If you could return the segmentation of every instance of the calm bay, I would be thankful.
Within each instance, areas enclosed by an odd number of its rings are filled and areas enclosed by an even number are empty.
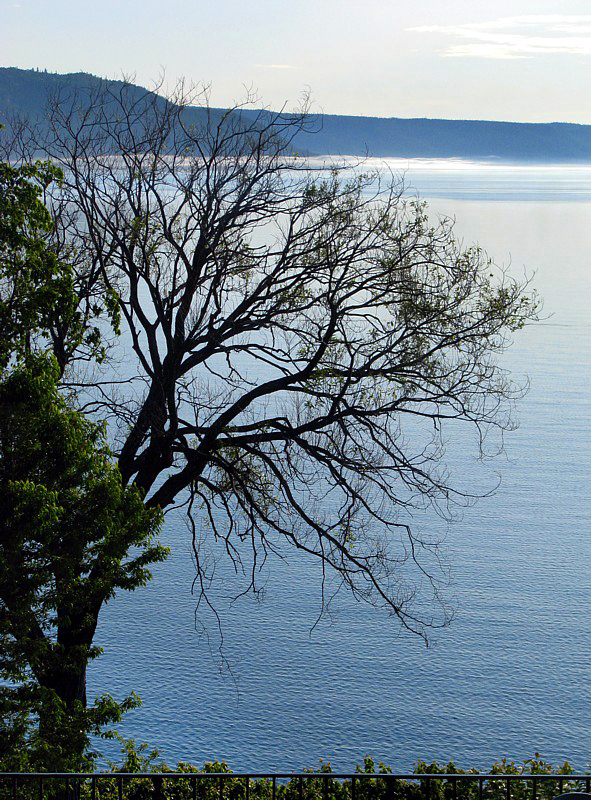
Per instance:
[[[167,762],[226,759],[234,770],[291,770],[317,766],[322,757],[339,770],[350,770],[368,754],[402,772],[422,758],[486,768],[497,758],[525,759],[537,751],[550,761],[569,760],[580,770],[591,762],[591,738],[588,721],[591,692],[591,524],[591,166],[509,166],[460,162],[393,162],[387,166],[404,173],[409,193],[428,200],[431,213],[455,217],[457,234],[467,245],[476,242],[519,279],[527,274],[544,299],[543,321],[519,333],[502,362],[518,380],[528,375],[531,391],[517,406],[518,430],[507,435],[505,453],[491,462],[478,462],[474,442],[449,435],[449,464],[466,485],[484,494],[501,481],[496,493],[467,508],[450,526],[434,514],[416,515],[411,522],[442,535],[442,556],[450,568],[450,581],[443,593],[456,611],[451,626],[433,633],[431,648],[400,630],[393,620],[338,593],[327,614],[315,625],[321,606],[319,569],[285,550],[286,560],[271,560],[264,568],[265,598],[261,603],[245,597],[232,601],[239,588],[228,565],[218,564],[216,597],[224,639],[221,643],[215,619],[204,611],[195,619],[191,538],[181,514],[169,516],[164,535],[173,552],[147,588],[119,596],[103,610],[96,640],[106,653],[90,667],[89,696],[107,689],[119,698],[136,689],[145,704],[125,718],[121,733],[159,748]],[[111,757],[117,752],[110,743],[102,749]]]

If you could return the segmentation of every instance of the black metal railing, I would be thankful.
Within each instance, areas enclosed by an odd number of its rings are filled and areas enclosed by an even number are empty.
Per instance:
[[[183,772],[143,773],[0,773],[0,800],[549,800],[568,791],[591,793],[591,775],[440,773],[421,774],[304,772],[300,773],[261,773],[201,772],[189,771]]]

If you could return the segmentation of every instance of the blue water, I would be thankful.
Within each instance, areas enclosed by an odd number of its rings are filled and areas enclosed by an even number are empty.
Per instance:
[[[483,491],[502,481],[495,494],[464,510],[462,519],[449,526],[433,515],[416,515],[412,523],[446,538],[441,549],[451,571],[445,598],[456,609],[452,625],[435,633],[429,649],[383,614],[338,594],[328,615],[314,627],[321,605],[318,567],[295,555],[268,563],[264,601],[231,600],[240,586],[227,566],[218,566],[216,602],[222,618],[223,646],[212,615],[196,616],[190,538],[181,516],[169,518],[164,537],[174,552],[146,589],[117,597],[102,613],[97,639],[107,652],[92,666],[89,691],[111,690],[118,698],[134,689],[143,697],[144,707],[127,715],[121,732],[158,747],[169,761],[226,758],[234,770],[292,770],[330,760],[336,769],[351,770],[367,753],[403,772],[420,758],[453,759],[460,765],[486,768],[498,757],[524,759],[538,751],[552,761],[568,758],[579,769],[591,762],[590,706],[591,698],[591,455],[591,170],[587,168],[524,168],[426,162],[404,164],[407,184],[429,200],[432,213],[455,216],[458,235],[467,243],[476,241],[517,276],[537,270],[533,282],[545,298],[544,321],[520,333],[503,362],[516,376],[529,375],[531,390],[518,409],[519,429],[506,437],[506,454],[491,463],[477,463],[473,446],[463,437],[449,441],[450,466],[471,485]]]

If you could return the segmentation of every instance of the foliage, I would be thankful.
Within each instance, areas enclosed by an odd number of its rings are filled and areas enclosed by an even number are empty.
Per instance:
[[[16,168],[2,163],[0,173],[0,563],[0,706],[3,724],[0,736],[0,764],[7,769],[78,769],[92,764],[88,737],[120,719],[123,712],[138,703],[134,695],[119,703],[107,694],[86,707],[86,667],[101,651],[93,642],[100,609],[120,589],[131,590],[148,582],[150,564],[163,559],[167,552],[155,539],[162,517],[157,509],[146,509],[139,489],[124,486],[105,440],[104,426],[85,417],[58,388],[62,369],[48,342],[52,326],[61,326],[66,353],[81,346],[86,357],[101,341],[88,331],[88,315],[80,311],[72,268],[59,260],[43,236],[51,231],[51,221],[39,194],[60,172],[46,165]]]
[[[75,352],[78,360],[102,360],[106,354],[99,328],[91,322],[101,315],[107,316],[116,329],[118,323],[118,310],[110,292],[96,280],[92,292],[87,291],[88,278],[75,273],[73,264],[57,256],[56,250],[48,242],[55,229],[55,225],[43,201],[52,184],[60,185],[63,176],[61,170],[49,162],[37,162],[16,167],[0,161],[0,369],[5,369],[12,358],[20,359],[39,342],[44,350],[50,337],[53,352],[62,371]],[[63,253],[69,256],[74,255],[71,249]]]
[[[43,357],[29,359],[26,367],[14,369],[0,383],[0,675],[11,683],[0,690],[4,707],[14,704],[19,710],[16,728],[30,730],[30,714],[39,719],[41,727],[30,734],[27,758],[38,765],[49,763],[71,769],[72,752],[79,755],[87,746],[89,733],[98,733],[104,725],[117,721],[123,711],[135,704],[132,697],[119,705],[109,696],[99,698],[91,708],[86,708],[85,676],[87,663],[102,652],[93,643],[100,608],[120,589],[131,590],[148,582],[150,564],[164,559],[166,552],[154,539],[160,524],[160,513],[146,509],[137,488],[124,488],[104,441],[103,427],[88,420],[69,407],[55,386],[57,367]],[[22,740],[17,757],[23,758]]]
[[[494,763],[485,774],[474,768],[460,768],[453,761],[443,764],[419,760],[411,773],[417,777],[398,778],[391,767],[368,756],[354,770],[354,788],[352,777],[335,777],[329,762],[321,762],[316,769],[304,769],[302,774],[276,780],[274,787],[272,778],[248,778],[248,791],[245,777],[235,777],[225,761],[208,761],[200,768],[182,761],[172,768],[159,759],[157,751],[148,751],[147,745],[137,746],[133,740],[122,740],[124,759],[121,765],[111,764],[111,772],[103,773],[96,783],[94,796],[100,800],[233,800],[294,800],[507,800],[507,783],[501,778],[479,780],[482,774],[504,776],[555,775],[557,780],[538,780],[536,787],[536,800],[551,800],[562,791],[585,791],[588,779],[580,780],[569,778],[574,772],[570,764],[554,765],[543,760],[538,753],[521,764],[504,759]],[[512,800],[533,800],[532,780],[511,780],[510,793]],[[81,781],[79,797],[84,800],[91,795],[91,782]],[[31,800],[39,795],[30,785]],[[18,796],[29,798],[23,786]],[[46,790],[51,792],[51,782],[47,781]],[[143,773],[143,777],[134,777],[132,773]],[[423,777],[441,775],[441,779]]]
[[[47,331],[50,318],[71,317],[71,308],[66,306],[73,296],[69,271],[58,262],[55,252],[48,248],[45,239],[52,226],[51,218],[40,196],[53,180],[59,180],[62,174],[55,166],[38,163],[34,165],[26,165],[16,168],[0,162],[0,279],[2,283],[2,295],[0,299],[0,368],[5,369],[13,353],[22,356],[29,338],[29,331]]]

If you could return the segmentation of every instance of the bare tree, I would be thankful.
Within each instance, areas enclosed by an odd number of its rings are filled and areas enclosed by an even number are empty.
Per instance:
[[[482,448],[487,431],[510,429],[512,402],[520,393],[496,362],[513,332],[536,315],[536,300],[477,248],[461,249],[449,220],[432,223],[423,204],[406,200],[396,179],[384,187],[378,175],[340,168],[314,170],[293,152],[307,126],[307,115],[249,111],[239,107],[225,113],[194,105],[197,98],[181,89],[168,100],[124,86],[105,86],[95,97],[57,97],[43,151],[64,170],[64,183],[53,201],[61,243],[78,262],[82,297],[102,286],[122,314],[125,356],[118,373],[111,364],[99,375],[82,377],[74,369],[78,353],[59,351],[63,332],[52,332],[66,383],[77,388],[85,411],[109,417],[123,480],[141,488],[148,506],[186,505],[192,524],[199,588],[207,600],[208,576],[202,553],[208,536],[222,542],[254,593],[261,561],[287,544],[318,558],[354,595],[393,613],[404,627],[425,637],[429,627],[447,622],[445,606],[412,602],[420,582],[437,596],[437,542],[409,526],[409,510],[434,502],[444,509],[469,495],[450,482],[444,470],[442,432],[450,419],[476,428]]]

